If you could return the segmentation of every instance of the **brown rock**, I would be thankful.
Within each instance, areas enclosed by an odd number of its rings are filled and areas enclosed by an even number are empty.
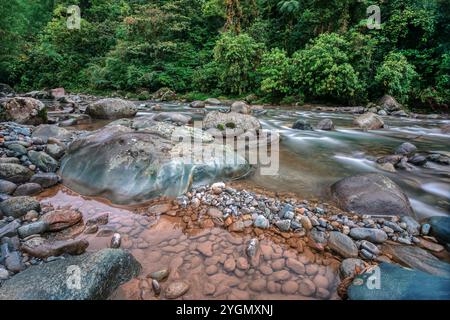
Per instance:
[[[287,267],[296,273],[301,275],[305,274],[305,268],[304,264],[299,261],[292,258],[288,258],[286,262]]]
[[[286,282],[282,285],[281,290],[284,294],[292,294],[296,293],[299,287],[297,283],[296,282],[291,280]]]
[[[162,204],[154,205],[148,209],[148,213],[152,215],[158,215],[163,214],[167,212],[172,208],[171,204],[167,203],[166,204]]]
[[[290,277],[290,273],[286,270],[280,270],[282,271],[277,271],[272,274],[273,279],[278,282],[280,281],[284,281],[289,279]]]
[[[80,211],[74,210],[55,210],[47,213],[42,216],[40,220],[49,223],[49,231],[57,231],[65,229],[71,226],[76,224],[82,220],[82,215]]]
[[[233,272],[236,266],[236,263],[234,258],[233,257],[229,257],[224,263],[224,270],[228,271],[229,272]]]
[[[213,255],[213,251],[212,246],[213,245],[211,241],[207,241],[202,243],[201,243],[197,245],[197,250],[205,256],[210,257]]]
[[[238,221],[233,222],[228,228],[230,232],[240,232],[244,231],[245,227],[243,221],[238,220]]]
[[[299,291],[301,295],[306,296],[311,296],[315,293],[316,289],[316,287],[314,283],[310,280],[309,279],[305,279],[301,281],[299,285]]]
[[[90,218],[86,221],[86,226],[97,225],[104,225],[108,223],[109,219],[109,214],[108,212],[104,212],[96,215],[94,217]]]
[[[237,261],[236,265],[238,269],[243,270],[247,270],[249,267],[248,260],[243,257],[239,257],[237,260]]]
[[[36,244],[28,241],[23,244],[21,248],[25,252],[29,255],[35,257],[43,259],[52,256],[58,256],[64,254],[78,255],[84,253],[89,244],[88,240],[80,239],[75,240],[68,240],[58,241],[51,243],[45,241],[40,244]]]
[[[173,282],[166,288],[165,293],[165,297],[168,299],[175,299],[183,295],[188,291],[190,287],[188,283],[184,281],[175,281],[177,282]]]

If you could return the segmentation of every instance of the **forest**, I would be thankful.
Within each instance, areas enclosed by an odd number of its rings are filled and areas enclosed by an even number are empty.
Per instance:
[[[102,94],[116,94],[145,100],[160,88],[169,88],[187,99],[201,99],[209,96],[243,98],[250,102],[290,104],[312,102],[357,105],[375,101],[384,94],[392,95],[405,106],[427,110],[447,110],[450,99],[450,0],[159,0],[1,0],[0,31],[0,82],[8,84],[20,91],[59,87],[72,91]],[[368,6],[379,6],[381,21],[380,28],[368,28]],[[69,5],[77,5],[80,9],[80,28],[68,28]]]

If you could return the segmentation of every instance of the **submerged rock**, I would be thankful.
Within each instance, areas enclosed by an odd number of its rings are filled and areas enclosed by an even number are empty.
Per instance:
[[[119,285],[137,276],[140,271],[141,267],[132,255],[121,249],[104,249],[95,253],[88,253],[78,256],[74,256],[31,267],[6,281],[0,289],[0,300],[82,300],[107,299]]]
[[[138,203],[162,195],[178,195],[186,192],[191,185],[203,184],[227,178],[237,177],[247,173],[250,168],[245,159],[237,155],[229,148],[220,144],[208,143],[191,144],[191,136],[183,137],[189,141],[173,142],[157,134],[143,131],[136,132],[129,128],[122,126],[109,126],[82,137],[70,144],[61,164],[61,174],[67,186],[82,194],[103,196],[116,203]]]
[[[439,242],[445,245],[450,243],[450,217],[446,216],[437,216],[426,219],[427,222],[430,226],[430,234],[434,236]]]
[[[387,177],[380,174],[369,173],[369,174],[358,175],[345,178],[335,183],[331,187],[331,192],[337,203],[343,210],[354,211],[361,215],[385,215],[414,216],[414,214],[408,198],[400,188],[400,187]]]
[[[310,123],[306,120],[302,119],[299,119],[295,121],[292,127],[293,129],[302,130],[313,130],[313,129]]]
[[[317,129],[322,130],[334,130],[335,128],[333,121],[330,119],[323,119],[321,120],[320,120],[316,127]]]
[[[400,155],[408,155],[412,154],[417,151],[417,147],[414,145],[408,142],[405,142],[398,146],[395,150],[395,154]]]
[[[441,277],[430,275],[421,271],[406,269],[399,266],[387,263],[382,263],[373,271],[358,275],[348,289],[347,293],[350,300],[446,300],[450,299],[450,280]]]
[[[69,210],[60,209],[45,213],[40,219],[49,225],[49,231],[57,231],[65,229],[71,226],[76,224],[82,220],[82,215],[80,211],[74,210],[69,209]]]

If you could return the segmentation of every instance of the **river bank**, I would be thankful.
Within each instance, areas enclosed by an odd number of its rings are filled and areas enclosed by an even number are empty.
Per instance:
[[[424,272],[436,290],[430,289],[428,298],[448,298],[448,291],[438,289],[446,284],[449,272],[448,242],[449,196],[446,191],[450,184],[448,166],[449,135],[445,132],[446,118],[400,118],[393,116],[380,116],[382,127],[358,129],[355,121],[361,116],[359,112],[310,109],[263,108],[241,104],[232,108],[223,105],[199,106],[176,103],[83,99],[65,95],[56,99],[16,100],[13,106],[32,107],[18,121],[38,121],[33,125],[2,122],[1,168],[2,190],[2,258],[15,261],[12,268],[10,262],[2,270],[1,298],[27,298],[19,289],[20,285],[32,292],[53,273],[44,266],[68,264],[75,257],[87,257],[83,263],[89,267],[99,266],[98,258],[88,258],[108,248],[123,248],[120,258],[107,251],[102,263],[111,271],[117,258],[126,260],[122,271],[112,271],[111,286],[97,298],[156,299],[174,298],[195,299],[331,299],[346,298],[346,279],[382,263],[397,264]],[[240,166],[218,158],[203,163],[201,172],[166,156],[183,145],[166,141],[174,130],[182,130],[191,137],[200,137],[203,147],[210,148],[212,139],[218,128],[221,134],[238,136],[251,130],[276,131],[280,136],[279,171],[265,176],[257,165],[252,170],[243,157]],[[352,190],[356,184],[344,179],[351,176],[364,178],[364,192],[358,192],[357,205],[346,201],[346,190]],[[213,125],[198,129],[190,127],[193,120],[202,120]],[[223,118],[232,120],[235,126],[222,128],[215,122]],[[47,124],[39,125],[40,113],[42,106],[47,107]],[[386,273],[399,279],[404,273],[396,270]],[[333,126],[318,128],[324,119]],[[59,282],[53,285],[70,297]],[[28,283],[29,273],[39,280]],[[107,281],[107,276],[87,283]],[[390,200],[389,193],[399,196]],[[396,298],[405,298],[405,291]],[[374,121],[380,121],[372,111]],[[141,170],[150,166],[152,171]]]

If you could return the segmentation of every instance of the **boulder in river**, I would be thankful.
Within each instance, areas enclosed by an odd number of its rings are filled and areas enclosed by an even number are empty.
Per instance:
[[[204,108],[205,106],[205,102],[200,100],[195,100],[190,103],[190,107],[193,108]]]
[[[88,253],[78,256],[74,256],[30,267],[5,282],[0,289],[0,300],[96,300],[107,299],[119,285],[130,280],[139,274],[141,266],[131,254],[121,249],[104,249],[95,253]]]
[[[107,99],[102,99],[91,104],[87,107],[86,112],[88,114],[93,118],[102,119],[114,119],[132,117],[136,114],[138,110],[134,103],[126,100],[115,98],[105,98]]]
[[[235,112],[243,114],[249,114],[251,113],[251,109],[249,105],[243,101],[235,101],[231,106],[230,110],[231,112]]]
[[[32,150],[28,152],[28,156],[31,162],[44,172],[54,172],[57,170],[58,166],[58,161],[57,161],[49,155],[46,153],[42,151],[36,151]]]
[[[48,173],[38,173],[32,176],[30,180],[30,182],[36,183],[40,184],[43,188],[47,188],[57,184],[61,181],[61,179],[56,173],[50,172]]]
[[[410,155],[416,152],[417,151],[417,147],[411,143],[407,142],[405,142],[398,146],[395,150],[395,154],[398,155]]]
[[[257,131],[261,129],[261,125],[258,119],[250,115],[241,114],[236,112],[231,112],[225,113],[218,111],[212,111],[205,116],[203,120],[203,129],[210,129],[214,128],[223,131],[228,129],[237,130],[241,130],[241,132],[252,131]]]
[[[446,300],[450,299],[450,280],[442,277],[432,275],[416,270],[407,269],[393,264],[385,263],[380,263],[378,267],[355,277],[347,292],[349,300]]]
[[[379,129],[384,127],[384,123],[381,117],[371,112],[368,112],[354,118],[353,123],[355,125],[363,129],[370,130]]]
[[[215,106],[217,105],[221,105],[222,103],[221,101],[215,98],[209,98],[205,100],[206,105],[211,105]]]
[[[335,128],[334,124],[332,120],[327,118],[328,119],[323,119],[319,121],[316,127],[319,130],[328,130],[326,131],[334,130]]]
[[[118,125],[103,128],[80,138],[71,143],[61,163],[60,173],[66,185],[82,194],[103,196],[116,203],[128,204],[141,202],[162,195],[178,195],[184,193],[193,185],[209,183],[226,178],[238,177],[247,173],[250,168],[248,162],[228,147],[221,144],[211,143],[205,143],[200,139],[199,144],[191,143],[191,136],[185,136],[182,142],[173,141],[155,133],[143,131],[137,131]],[[197,132],[201,136],[201,130],[191,128],[194,136]]]
[[[7,99],[0,102],[0,121],[12,121],[21,124],[36,125],[47,122],[47,111],[45,105],[40,101],[32,98],[22,97],[17,97],[13,98]]]
[[[297,119],[292,126],[293,129],[302,130],[313,130],[313,129],[310,123],[306,120],[302,119]]]
[[[397,102],[395,98],[389,95],[385,95],[379,99],[378,104],[378,105],[382,106],[380,107],[388,112],[390,112],[397,111],[401,109],[401,105]]]
[[[331,193],[340,208],[347,211],[354,211],[361,215],[386,215],[415,216],[408,198],[398,185],[394,183],[391,179],[383,175],[375,173],[364,174],[348,177],[340,180],[331,186]]]
[[[1,83],[0,84],[0,99],[2,96],[5,97],[11,95],[15,95],[15,93],[14,89],[7,84]]]

